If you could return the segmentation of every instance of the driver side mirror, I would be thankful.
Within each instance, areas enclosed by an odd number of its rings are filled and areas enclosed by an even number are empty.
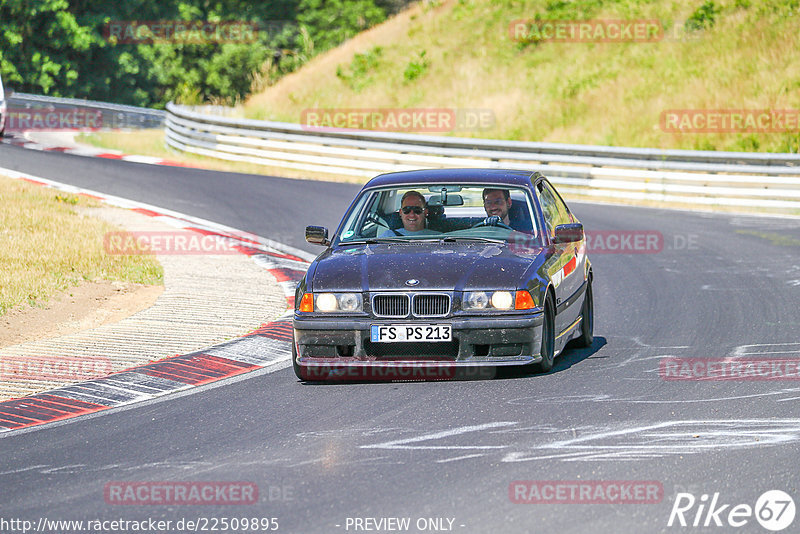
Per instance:
[[[308,243],[326,246],[330,245],[330,241],[328,239],[328,232],[327,228],[318,226],[307,226],[305,232],[305,238]]]
[[[553,240],[553,244],[576,242],[584,239],[584,234],[583,225],[580,223],[572,223],[555,226],[555,236]]]

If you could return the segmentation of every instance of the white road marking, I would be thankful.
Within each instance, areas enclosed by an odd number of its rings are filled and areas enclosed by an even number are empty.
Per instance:
[[[738,345],[733,351],[731,355],[735,357],[747,355],[768,354],[800,353],[800,343],[794,342],[787,342],[783,343],[770,343],[758,344]],[[786,346],[788,349],[780,350],[758,350],[762,347],[772,349]]]
[[[729,449],[738,449],[792,443],[800,440],[800,419],[786,419],[770,420],[744,419],[740,420],[690,420],[665,422],[643,426],[604,430],[576,438],[556,441],[544,444],[536,444],[532,452],[510,452],[503,457],[502,462],[519,462],[558,459],[565,461],[604,460],[634,460]]]
[[[436,463],[445,463],[466,459],[480,457],[484,456],[484,454],[470,454],[468,455],[460,456],[452,458],[437,460],[436,459]]]
[[[449,430],[426,434],[411,438],[396,440],[370,445],[363,445],[359,448],[371,449],[376,448],[382,449],[409,450],[458,450],[481,449],[500,449],[507,448],[507,445],[409,445],[409,444],[432,440],[436,440],[444,438],[493,428],[513,426],[518,422],[494,422],[479,425],[475,425],[460,427]]]
[[[513,405],[527,405],[532,401],[543,402],[547,404],[597,402],[644,404],[667,404],[690,403],[701,403],[726,401],[775,396],[800,392],[800,388],[783,388],[783,389],[760,393],[714,397],[706,397],[694,399],[658,399],[613,397],[606,394],[561,396],[546,397],[534,396],[511,399],[507,403]],[[778,402],[789,399],[777,399]]]

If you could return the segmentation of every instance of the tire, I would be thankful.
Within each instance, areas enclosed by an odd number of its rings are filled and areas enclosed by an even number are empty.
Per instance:
[[[552,299],[548,296],[545,301],[544,314],[544,318],[542,330],[542,340],[540,352],[542,356],[542,361],[535,365],[534,369],[538,372],[543,373],[549,372],[553,367],[555,356],[555,333],[554,311],[552,303]]]
[[[293,333],[292,338],[292,361],[294,372],[297,378],[302,381],[306,380],[302,374],[302,369],[297,363],[297,354],[295,341]]]
[[[592,283],[590,278],[587,285],[585,298],[581,312],[582,321],[581,322],[581,336],[575,339],[575,346],[583,348],[591,346],[593,339],[593,302]]]

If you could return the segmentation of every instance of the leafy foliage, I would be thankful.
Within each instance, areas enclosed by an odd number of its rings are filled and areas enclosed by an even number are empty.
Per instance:
[[[307,28],[317,52],[326,51],[351,38],[361,31],[385,20],[386,14],[383,8],[376,6],[373,0],[301,0],[299,8],[298,23]]]
[[[562,20],[581,20],[590,18],[603,6],[603,0],[549,0],[546,2],[545,13],[541,18],[551,20],[561,19]]]
[[[382,47],[376,46],[363,54],[357,53],[354,56],[348,69],[343,68],[341,65],[337,66],[336,76],[349,86],[352,90],[358,92],[370,84],[373,80],[369,74],[377,68],[382,52]]]
[[[715,4],[713,0],[707,0],[693,12],[686,21],[684,26],[687,31],[692,31],[710,28],[715,24],[716,16],[720,11],[720,10]]]
[[[415,80],[426,72],[429,66],[429,61],[425,58],[426,54],[426,50],[422,50],[415,59],[413,59],[409,62],[404,71],[404,79],[408,82]]]
[[[0,0],[0,72],[6,85],[17,91],[54,96],[84,98],[143,106],[162,107],[171,100],[193,103],[210,102],[231,104],[246,98],[254,88],[259,89],[302,65],[315,54],[337,45],[361,31],[385,19],[386,12],[395,12],[405,5],[404,0],[275,0],[268,2],[245,0],[141,0],[135,2],[109,2],[102,0]],[[255,39],[228,42],[156,41],[127,42],[108,32],[109,24],[117,22],[128,24],[137,21],[244,21],[256,25]]]

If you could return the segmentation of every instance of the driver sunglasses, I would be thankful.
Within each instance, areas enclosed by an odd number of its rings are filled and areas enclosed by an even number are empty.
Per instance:
[[[414,213],[418,215],[423,213],[423,208],[422,208],[418,206],[406,206],[401,208],[401,210],[404,214],[408,214],[413,211]]]

